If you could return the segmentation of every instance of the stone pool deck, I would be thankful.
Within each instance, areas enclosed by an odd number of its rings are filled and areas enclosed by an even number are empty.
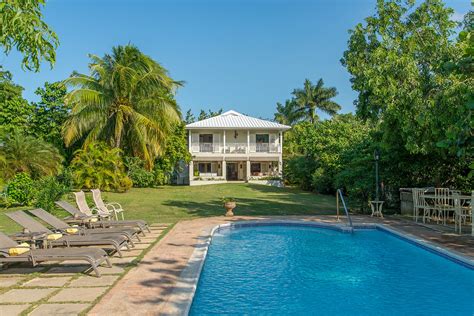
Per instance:
[[[194,277],[201,267],[194,257],[196,253],[204,250],[212,228],[220,224],[238,221],[273,220],[294,220],[337,223],[335,216],[320,216],[254,217],[237,216],[232,218],[218,217],[203,218],[179,222],[148,252],[135,268],[130,271],[100,300],[88,314],[93,315],[181,315],[189,302],[189,298],[194,289],[195,283]],[[354,223],[380,223],[405,234],[424,239],[429,242],[452,250],[474,260],[474,238],[466,235],[459,236],[452,233],[435,230],[429,227],[416,224],[411,221],[395,217],[390,217],[383,219],[373,218],[366,216],[353,216]]]
[[[0,271],[0,316],[26,315],[76,315],[84,313],[126,273],[129,268],[135,264],[136,259],[154,243],[164,232],[168,224],[155,224],[150,227],[152,233],[147,233],[145,237],[141,237],[141,242],[135,242],[136,247],[129,251],[123,250],[123,259],[115,255],[111,257],[113,268],[99,267],[102,277],[98,278],[87,273],[88,266],[82,261],[65,261],[61,263],[43,263],[33,268],[29,264],[13,265]]]

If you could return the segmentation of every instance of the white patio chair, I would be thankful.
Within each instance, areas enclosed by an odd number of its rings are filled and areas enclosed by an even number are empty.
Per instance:
[[[467,219],[469,215],[469,209],[462,207],[461,202],[460,195],[456,193],[454,193],[453,195],[452,193],[454,204],[454,213],[455,231],[460,233],[459,234],[463,233],[462,232],[462,225],[463,223],[467,223]]]
[[[124,220],[124,211],[122,207],[119,203],[115,202],[107,203],[104,202],[101,196],[101,191],[98,189],[92,189],[91,191],[93,195],[93,199],[96,206],[100,211],[105,213],[114,214],[116,220],[120,219],[119,218],[118,214],[122,215],[121,216],[121,219]]]
[[[452,211],[454,209],[450,203],[449,190],[448,188],[435,188],[435,210],[437,214],[437,222],[438,224],[441,220],[445,225],[446,223],[447,214],[451,208]]]
[[[110,212],[104,212],[99,209],[95,207],[91,209],[87,203],[86,197],[84,192],[82,190],[77,192],[73,192],[77,206],[80,211],[88,216],[95,217],[110,218]]]
[[[420,209],[422,213],[423,223],[425,223],[426,219],[431,219],[432,213],[431,215],[432,208],[426,201],[426,200],[421,196],[427,192],[427,190],[425,189],[417,188],[413,188],[412,190],[413,202],[413,209],[414,215],[413,215],[416,222],[418,221],[418,218],[420,214]]]

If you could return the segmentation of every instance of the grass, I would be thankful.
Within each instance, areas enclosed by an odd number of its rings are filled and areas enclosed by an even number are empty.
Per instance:
[[[240,184],[225,184],[202,186],[165,186],[157,188],[134,188],[126,193],[104,193],[104,200],[119,202],[125,209],[126,219],[143,219],[150,223],[174,223],[182,219],[188,219],[200,217],[224,215],[225,211],[222,205],[222,197],[235,197],[238,207],[233,211],[238,215],[308,215],[335,214],[335,196],[319,195],[294,188],[278,188],[260,185],[239,183]],[[0,210],[0,230],[9,233],[18,232],[20,228],[3,214],[14,209]],[[61,216],[66,214],[56,210],[57,215]],[[90,193],[87,194],[90,199]]]

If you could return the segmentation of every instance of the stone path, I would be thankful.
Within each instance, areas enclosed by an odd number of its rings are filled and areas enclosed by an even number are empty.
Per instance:
[[[88,314],[93,315],[181,315],[189,299],[189,293],[193,291],[195,278],[189,277],[200,267],[193,260],[193,253],[203,248],[212,228],[217,225],[232,221],[288,219],[297,220],[327,222],[335,223],[337,219],[333,216],[321,216],[307,217],[289,216],[287,217],[235,217],[231,219],[223,217],[204,218],[180,222],[146,254],[142,261],[114,286]],[[474,238],[467,236],[452,236],[413,223],[399,218],[387,218],[382,220],[365,216],[354,216],[353,221],[359,223],[383,223],[396,229],[412,235],[425,238],[430,241],[459,252],[474,259]]]
[[[32,315],[76,315],[86,312],[96,302],[129,270],[131,265],[136,258],[149,249],[151,244],[155,242],[168,225],[156,224],[151,226],[151,231],[130,251],[123,250],[124,258],[112,257],[113,268],[109,268],[104,266],[99,268],[103,277],[99,278],[86,274],[88,267],[81,262],[66,261],[58,264],[51,264],[45,263],[33,268],[27,265],[14,265],[9,268],[0,270],[0,316],[5,316],[25,314]]]

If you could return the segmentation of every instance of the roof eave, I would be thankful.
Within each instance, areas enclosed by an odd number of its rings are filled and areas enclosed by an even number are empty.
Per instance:
[[[291,127],[290,126],[278,127],[230,127],[232,126],[226,127],[201,127],[189,126],[185,126],[185,129],[190,130],[203,130],[208,129],[229,130],[278,130],[285,131],[291,129]]]

